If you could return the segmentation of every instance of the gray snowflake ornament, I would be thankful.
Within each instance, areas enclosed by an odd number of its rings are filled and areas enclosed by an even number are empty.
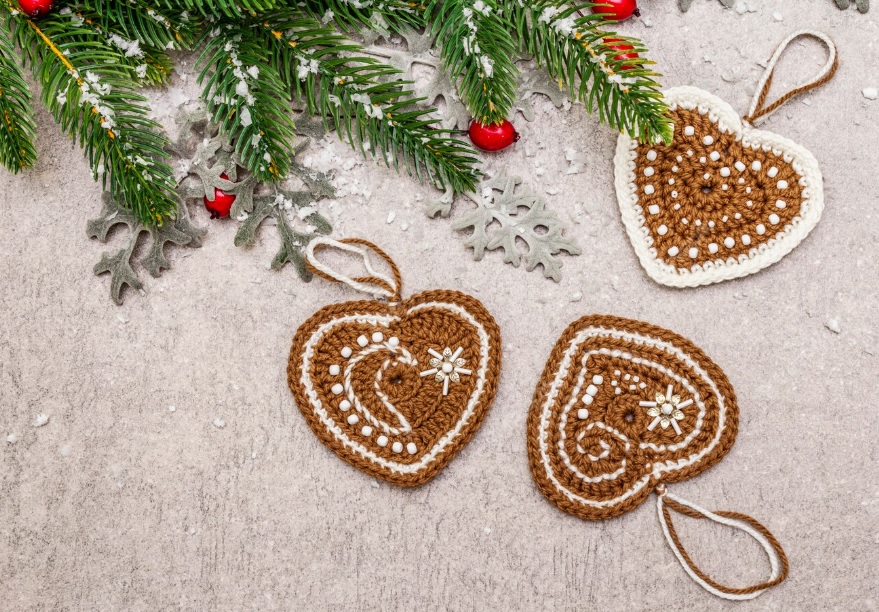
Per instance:
[[[526,269],[530,271],[541,265],[545,277],[560,281],[562,262],[557,256],[561,252],[576,256],[582,252],[575,240],[564,235],[562,222],[554,212],[547,209],[544,200],[535,194],[523,189],[517,189],[521,182],[520,178],[500,175],[480,184],[481,192],[465,194],[477,206],[452,225],[458,231],[470,231],[470,235],[464,241],[466,246],[473,249],[475,260],[480,261],[487,250],[502,249],[505,261],[517,268],[524,259]]]

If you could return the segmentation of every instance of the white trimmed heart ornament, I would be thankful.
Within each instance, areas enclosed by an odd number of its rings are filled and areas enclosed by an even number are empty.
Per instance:
[[[501,364],[500,332],[496,322],[477,299],[457,291],[435,290],[400,299],[401,276],[391,258],[371,242],[356,239],[336,240],[321,238],[312,241],[306,251],[306,263],[317,276],[344,283],[386,301],[357,301],[325,306],[300,326],[294,337],[288,364],[288,384],[307,423],[322,442],[346,462],[371,475],[400,486],[419,486],[437,475],[476,433],[494,400]],[[360,256],[368,276],[352,278],[317,260],[317,251],[334,250]],[[369,249],[382,257],[392,272],[391,276],[375,271],[369,259]]]
[[[649,276],[660,284],[676,287],[694,287],[747,276],[774,264],[793,250],[817,224],[824,208],[823,181],[817,160],[807,149],[773,132],[757,129],[751,124],[768,116],[791,98],[830,81],[838,66],[836,47],[826,34],[803,30],[789,36],[776,50],[760,83],[748,114],[742,119],[727,102],[708,92],[694,87],[673,88],[664,93],[675,125],[672,143],[640,143],[623,134],[619,137],[615,161],[615,183],[622,220],[639,259]],[[829,58],[817,77],[765,107],[775,65],[789,44],[799,37],[815,37],[827,46]]]

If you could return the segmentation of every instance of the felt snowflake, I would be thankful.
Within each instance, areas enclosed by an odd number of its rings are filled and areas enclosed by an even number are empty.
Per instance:
[[[523,260],[528,271],[535,269],[538,265],[542,265],[544,277],[560,281],[562,262],[557,256],[561,251],[571,255],[579,255],[582,251],[574,239],[564,235],[564,225],[554,211],[547,209],[544,200],[537,195],[526,190],[516,190],[522,179],[500,175],[482,183],[480,194],[466,194],[466,198],[475,204],[474,208],[453,224],[453,229],[471,232],[464,242],[466,246],[472,248],[475,260],[480,261],[487,250],[503,250],[504,261],[518,267]]]

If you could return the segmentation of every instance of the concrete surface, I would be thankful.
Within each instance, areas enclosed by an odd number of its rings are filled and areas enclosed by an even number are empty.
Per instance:
[[[791,103],[765,124],[815,151],[825,173],[827,210],[815,232],[785,260],[757,276],[697,290],[666,290],[648,279],[635,258],[619,219],[611,181],[614,135],[579,108],[562,115],[545,107],[515,149],[490,160],[489,167],[509,167],[540,192],[557,184],[562,191],[546,200],[569,217],[586,253],[566,260],[560,285],[504,264],[496,253],[474,264],[447,221],[424,218],[413,182],[367,164],[357,167],[374,192],[368,204],[345,198],[327,209],[339,234],[375,239],[398,258],[408,293],[435,287],[459,288],[476,294],[496,316],[504,334],[505,367],[495,405],[477,436],[437,479],[419,490],[397,490],[346,466],[316,440],[294,406],[283,371],[296,326],[323,304],[361,297],[320,280],[304,286],[289,269],[279,274],[266,269],[276,246],[271,231],[249,252],[233,247],[234,222],[213,222],[199,209],[195,220],[211,229],[202,250],[168,249],[175,267],[158,280],[146,276],[146,296],[128,293],[122,308],[108,300],[108,279],[90,272],[105,247],[84,237],[85,222],[99,211],[99,187],[89,179],[84,158],[40,110],[39,167],[21,176],[0,175],[0,432],[0,610],[644,610],[874,610],[879,608],[879,474],[877,388],[877,187],[879,102],[864,99],[862,88],[879,86],[877,9],[867,15],[838,11],[830,0],[750,2],[758,11],[742,15],[705,0],[682,16],[670,0],[645,0],[641,6],[653,25],[627,24],[651,46],[668,86],[690,83],[714,91],[744,111],[773,46],[794,28],[821,28],[837,40],[842,61],[838,77],[823,89]],[[788,582],[748,604],[717,601],[689,580],[664,542],[652,503],[607,523],[591,524],[561,513],[537,493],[529,474],[524,444],[526,410],[544,361],[563,328],[576,317],[597,311],[644,319],[687,335],[724,368],[736,389],[742,410],[740,436],[731,454],[708,474],[673,487],[676,493],[709,507],[746,511],[768,525],[786,547],[792,565]],[[723,581],[741,584],[767,571],[759,549],[746,537],[686,520],[678,525],[698,561]],[[775,92],[814,71],[824,59],[818,45],[806,44],[783,63]],[[586,152],[584,172],[566,176],[565,147]],[[31,425],[39,412],[51,417],[43,428]],[[839,334],[824,325],[836,319]]]

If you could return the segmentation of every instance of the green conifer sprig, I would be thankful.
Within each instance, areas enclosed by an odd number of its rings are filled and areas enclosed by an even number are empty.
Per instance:
[[[42,89],[43,103],[63,129],[80,143],[97,179],[101,175],[103,184],[114,197],[124,201],[141,218],[157,224],[174,215],[177,205],[172,171],[164,161],[169,143],[155,122],[147,118],[149,111],[145,98],[135,92],[137,75],[117,48],[107,44],[102,35],[93,29],[84,28],[66,15],[55,13],[40,21],[38,25],[17,11],[9,11],[7,25],[17,48],[21,50],[24,63],[30,66]]]
[[[32,108],[32,100],[24,78],[23,72],[13,49],[9,31],[0,26],[0,163],[14,173],[32,167],[36,160],[36,153],[33,143],[35,132],[35,125]]]

